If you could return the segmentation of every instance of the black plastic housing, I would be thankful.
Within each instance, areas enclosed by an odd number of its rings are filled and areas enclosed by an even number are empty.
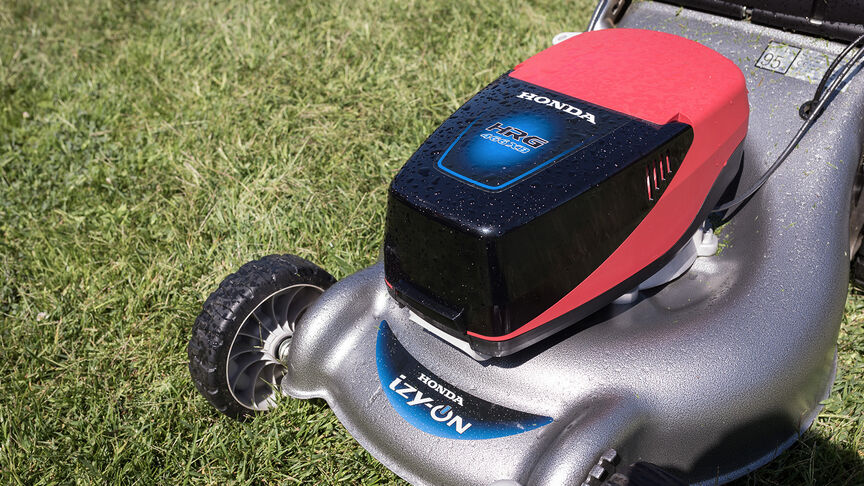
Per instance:
[[[443,330],[465,340],[467,330],[485,336],[503,336],[518,329],[571,291],[607,258],[639,224],[674,177],[694,138],[691,126],[676,122],[659,126],[550,91],[505,75],[469,100],[426,140],[393,180],[389,192],[384,249],[385,276],[395,298]],[[524,125],[533,127],[549,142],[547,155],[513,164],[480,169],[469,156],[476,147],[466,140],[496,131],[509,120],[521,120]],[[532,100],[517,97],[526,92],[536,95]],[[534,102],[538,96],[559,104]],[[587,122],[584,113],[591,113],[594,123]]]
[[[663,2],[721,15],[737,19],[744,19],[748,17],[754,23],[811,35],[826,37],[843,41],[851,41],[864,33],[864,1],[859,0],[680,0],[660,0]]]

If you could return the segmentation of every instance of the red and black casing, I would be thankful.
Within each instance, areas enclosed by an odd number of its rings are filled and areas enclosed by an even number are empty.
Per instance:
[[[390,185],[384,247],[385,277],[392,296],[443,331],[467,342],[480,353],[496,356],[511,354],[587,317],[663,267],[704,220],[738,170],[741,146],[747,129],[749,107],[743,74],[733,63],[711,49],[677,36],[645,30],[611,29],[581,34],[529,58],[470,99],[432,134],[402,168]]]

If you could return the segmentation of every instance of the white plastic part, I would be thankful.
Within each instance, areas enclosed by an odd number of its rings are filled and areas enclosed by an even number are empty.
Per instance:
[[[409,309],[409,319],[422,327],[427,331],[458,349],[477,361],[485,361],[491,357],[477,352],[471,348],[469,343],[454,337],[439,329]]]
[[[637,300],[639,291],[657,287],[676,279],[688,270],[699,257],[709,257],[715,255],[720,241],[709,224],[705,223],[695,232],[691,238],[676,254],[673,259],[656,273],[641,283],[631,291],[618,297],[612,304],[630,304]]]
[[[580,32],[561,32],[554,36],[552,40],[552,44],[555,45],[576,36],[582,33]]]

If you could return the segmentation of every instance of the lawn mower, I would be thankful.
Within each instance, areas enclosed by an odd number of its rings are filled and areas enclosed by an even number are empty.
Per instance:
[[[550,47],[512,68],[471,98],[436,129],[403,166],[389,186],[384,237],[379,262],[337,282],[326,271],[295,255],[271,255],[244,265],[207,298],[188,347],[191,375],[199,391],[221,412],[239,420],[274,407],[278,393],[298,399],[322,398],[361,445],[392,471],[413,484],[492,485],[634,485],[723,484],[757,469],[783,452],[813,423],[830,391],[836,368],[836,344],[850,275],[861,277],[863,86],[856,76],[864,48],[864,1],[844,2],[842,7],[819,1],[682,0],[666,2],[599,1],[587,31],[557,35]]]

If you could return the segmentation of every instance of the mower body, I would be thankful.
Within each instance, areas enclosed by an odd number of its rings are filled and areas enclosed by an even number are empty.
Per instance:
[[[414,323],[410,306],[396,299],[385,281],[384,261],[337,282],[307,311],[290,347],[282,390],[295,398],[324,398],[351,434],[384,465],[414,484],[488,485],[500,480],[535,485],[582,484],[602,453],[615,448],[624,463],[647,461],[666,468],[691,483],[721,484],[747,473],[779,455],[814,421],[834,379],[837,337],[848,283],[851,198],[864,140],[861,113],[864,106],[864,80],[859,77],[846,84],[796,150],[762,190],[730,218],[721,231],[721,252],[697,260],[685,275],[628,303],[607,305],[556,334],[512,354],[480,362]],[[743,191],[765,171],[801,124],[798,107],[813,94],[818,77],[809,82],[771,65],[757,66],[767,53],[791,45],[801,53],[833,57],[843,45],[664,4],[643,2],[629,7],[618,27],[654,30],[694,39],[723,55],[741,68],[749,95],[749,123],[737,185]]]

